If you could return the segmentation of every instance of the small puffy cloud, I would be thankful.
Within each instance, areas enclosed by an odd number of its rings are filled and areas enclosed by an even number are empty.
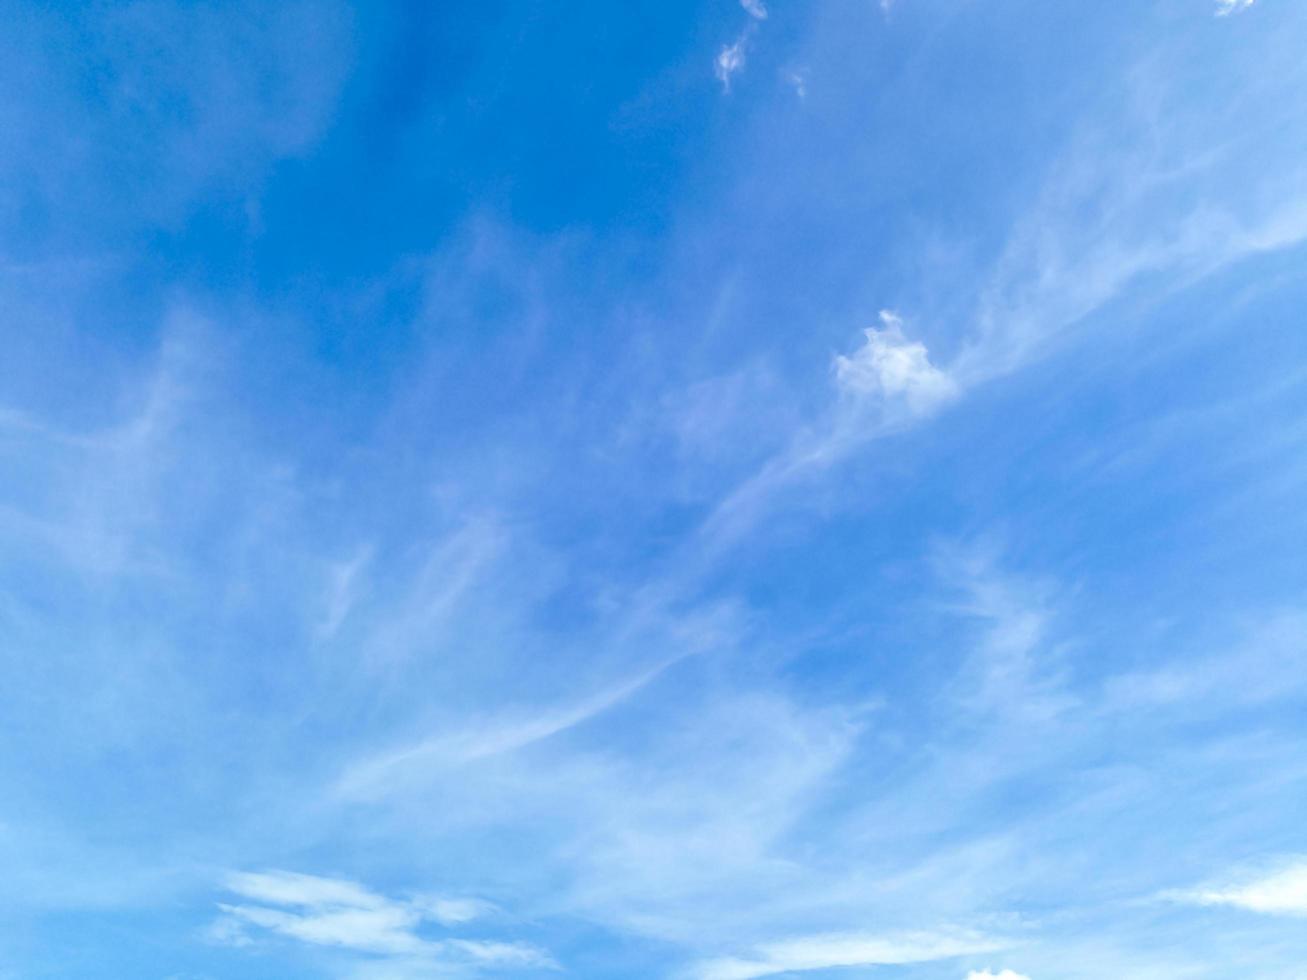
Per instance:
[[[741,5],[750,16],[758,20],[763,20],[767,18],[768,12],[763,0],[740,0]]]
[[[1005,969],[997,973],[988,970],[980,971],[970,971],[967,975],[966,980],[1029,980],[1031,979],[1027,976],[1008,969]]]
[[[1170,897],[1195,904],[1209,906],[1228,906],[1268,915],[1307,917],[1307,858],[1296,858],[1273,871],[1220,886],[1179,893]]]
[[[713,959],[700,964],[696,974],[697,980],[746,980],[778,974],[859,966],[901,965],[947,959],[953,957],[994,951],[1005,945],[991,938],[972,933],[945,932],[874,935],[858,933],[817,934],[758,946],[748,956]]]
[[[957,385],[948,374],[931,363],[926,347],[920,342],[906,340],[902,328],[902,320],[891,311],[881,311],[881,328],[867,328],[863,346],[851,354],[836,356],[834,364],[837,383],[842,393],[859,400],[870,398],[903,405],[913,415],[925,414],[955,397],[958,392]]]
[[[745,62],[745,38],[741,37],[732,44],[723,46],[715,60],[714,68],[716,76],[725,90],[729,90],[733,76],[743,69]]]
[[[1217,0],[1216,16],[1226,16],[1246,9],[1252,6],[1255,0]]]

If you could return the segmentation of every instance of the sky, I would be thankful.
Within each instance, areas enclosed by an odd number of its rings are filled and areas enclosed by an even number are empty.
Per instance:
[[[441,3],[0,3],[0,669],[0,978],[227,980],[494,978],[917,980],[1307,980],[1307,5],[1293,0],[825,0],[447,0]]]

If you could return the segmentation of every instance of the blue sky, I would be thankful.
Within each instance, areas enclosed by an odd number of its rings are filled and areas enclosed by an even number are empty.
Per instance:
[[[446,977],[997,980],[1307,977],[1307,59],[1307,5],[1287,0],[1179,0],[1110,4],[992,0],[449,2],[437,4],[3,4],[0,95],[0,977],[395,979]]]

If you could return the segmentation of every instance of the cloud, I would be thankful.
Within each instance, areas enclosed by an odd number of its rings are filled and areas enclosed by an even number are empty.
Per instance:
[[[1005,969],[997,973],[988,970],[980,971],[970,971],[967,976],[966,980],[1029,980],[1031,979],[1027,976],[1008,969]]]
[[[795,69],[784,73],[785,81],[792,86],[797,97],[801,100],[806,99],[808,93],[807,84],[807,78],[808,74],[806,69]]]
[[[968,390],[1025,369],[1096,322],[1096,316],[1148,279],[1176,287],[1193,283],[1254,255],[1291,247],[1307,239],[1307,200],[1293,164],[1298,151],[1267,140],[1265,165],[1251,175],[1238,174],[1239,147],[1249,147],[1254,136],[1246,130],[1214,128],[1216,119],[1250,117],[1255,109],[1243,88],[1217,111],[1196,114],[1154,64],[1144,64],[1127,95],[1139,108],[1079,128],[1011,233],[981,288],[966,339],[949,370]],[[1176,193],[1183,174],[1186,192]]]
[[[906,338],[901,317],[886,309],[878,314],[882,327],[865,329],[861,346],[849,354],[836,355],[832,361],[835,395],[829,408],[808,427],[798,430],[789,444],[772,455],[752,474],[725,496],[700,528],[716,546],[736,539],[774,505],[779,491],[834,466],[871,441],[902,430],[905,426],[932,414],[960,395],[960,388],[949,373],[934,365],[924,343]]]
[[[743,980],[783,973],[857,966],[902,965],[940,960],[964,955],[996,951],[1006,943],[974,933],[937,933],[910,933],[886,936],[858,933],[810,935],[781,942],[759,945],[748,957],[713,959],[700,964],[695,975],[700,980]]]
[[[514,966],[555,968],[555,963],[530,944],[498,941],[453,939],[443,944],[448,948],[459,952],[475,963],[488,966]]]
[[[1156,710],[1202,706],[1227,709],[1247,708],[1300,697],[1307,688],[1307,666],[1303,666],[1307,642],[1307,616],[1294,612],[1268,615],[1242,643],[1214,655],[1190,655],[1165,659],[1143,670],[1125,672],[1108,679],[1103,690],[1105,707],[1115,710]]]
[[[938,576],[947,587],[957,590],[959,599],[949,608],[982,626],[974,649],[964,661],[953,683],[959,704],[981,714],[997,712],[1010,719],[1030,721],[1047,720],[1065,711],[1072,703],[1059,672],[1058,646],[1049,639],[1054,616],[1053,587],[1048,583],[1008,573],[1001,567],[997,550],[988,543],[937,545],[933,559]]]
[[[362,549],[348,560],[329,562],[326,572],[327,584],[324,606],[317,628],[318,635],[326,640],[334,635],[345,621],[358,598],[359,588],[358,579],[371,557],[367,549]]]
[[[382,795],[405,777],[429,775],[435,770],[513,752],[581,724],[624,701],[686,655],[688,651],[676,655],[605,690],[600,691],[572,706],[519,719],[505,719],[496,724],[482,725],[463,731],[429,737],[414,744],[371,757],[348,767],[337,784],[336,793],[345,798],[370,799]]]
[[[949,375],[932,364],[926,346],[918,341],[909,341],[904,335],[902,318],[890,311],[882,311],[879,315],[883,327],[865,329],[863,346],[851,354],[836,356],[834,364],[837,385],[843,394],[855,400],[872,399],[884,404],[905,406],[912,415],[925,415],[958,395],[957,385]]]
[[[732,78],[743,69],[745,62],[745,47],[748,35],[743,35],[731,44],[723,46],[716,58],[714,64],[715,75],[722,84],[724,90],[729,91]]]
[[[1013,746],[981,741],[971,725],[962,735],[910,701],[918,682],[935,699],[960,644],[942,643],[943,653],[880,626],[899,608],[881,570],[902,568],[898,555],[867,546],[870,535],[848,535],[846,561],[809,565],[797,539],[792,568],[775,566],[784,588],[792,580],[794,620],[756,587],[772,568],[723,562],[708,589],[737,590],[756,605],[759,640],[743,656],[710,664],[722,688],[687,706],[706,684],[702,675],[678,671],[670,693],[659,687],[636,700],[620,682],[659,658],[640,649],[638,662],[628,654],[630,643],[591,642],[597,632],[566,632],[590,610],[587,590],[611,568],[637,581],[663,572],[663,565],[598,564],[592,577],[586,563],[594,551],[579,552],[575,562],[559,559],[570,591],[514,588],[528,562],[514,542],[534,521],[551,522],[561,506],[551,486],[499,523],[473,518],[422,563],[426,534],[402,498],[406,486],[426,486],[438,474],[461,473],[460,460],[431,453],[420,439],[366,446],[367,461],[403,457],[402,480],[374,484],[364,480],[354,505],[328,509],[310,531],[330,540],[308,542],[312,557],[334,560],[368,552],[374,559],[328,565],[331,574],[305,577],[322,599],[321,631],[351,641],[357,633],[384,641],[356,646],[397,651],[391,660],[405,661],[404,651],[430,659],[430,674],[446,684],[412,684],[413,673],[353,684],[354,642],[336,644],[320,656],[278,647],[275,658],[264,652],[289,631],[264,629],[256,637],[237,635],[227,602],[209,619],[196,619],[204,631],[249,651],[247,658],[216,657],[213,670],[182,631],[160,637],[179,649],[179,670],[205,669],[196,674],[197,688],[215,691],[211,726],[204,715],[176,731],[194,741],[185,760],[208,777],[224,770],[215,732],[244,729],[268,743],[267,755],[232,752],[238,769],[273,787],[268,806],[254,805],[248,785],[230,787],[258,828],[236,827],[237,835],[260,853],[279,848],[275,828],[301,822],[301,767],[329,779],[373,746],[400,751],[378,757],[387,779],[412,764],[414,771],[436,769],[429,796],[419,802],[395,801],[396,816],[380,810],[344,814],[326,805],[302,823],[314,849],[331,861],[332,847],[404,868],[420,888],[425,874],[440,880],[439,862],[463,860],[486,879],[527,890],[547,879],[556,906],[588,923],[617,923],[633,931],[671,933],[676,927],[694,944],[693,958],[736,954],[715,964],[737,976],[817,969],[886,955],[862,932],[868,922],[891,931],[921,924],[882,917],[899,906],[926,922],[967,921],[973,911],[1022,895],[1040,903],[1060,883],[1042,868],[1039,893],[1019,887],[1038,876],[1031,866],[1107,856],[1104,876],[1115,885],[1136,828],[1114,821],[1043,820],[1049,798],[1073,797],[1078,804],[1100,777],[1093,766],[1134,762],[1155,772],[1158,748],[1123,737],[1087,735],[1069,726]],[[390,896],[346,880],[273,872],[235,875],[216,935],[255,945],[268,937],[416,963],[427,957],[503,964],[540,955],[532,947],[461,936],[441,938],[438,928],[475,922],[493,912],[477,899]],[[822,356],[810,364],[807,378],[819,388],[810,440],[790,440],[800,425],[791,425],[767,450],[785,452],[782,462],[816,469],[883,431],[886,419],[916,419],[938,412],[964,386],[944,351],[953,351],[957,335],[947,345],[925,338],[887,312],[865,337],[842,319],[841,308],[814,313],[813,319],[849,331],[839,357]],[[991,702],[1016,701],[1038,683],[1051,623],[1043,603],[1024,601],[1019,587],[969,582],[970,610],[983,634],[969,679]],[[144,465],[153,457],[155,444],[183,459],[212,455],[194,423],[171,429],[166,399],[142,419],[140,481],[123,480],[122,509],[106,506],[96,524],[112,531],[125,523],[111,520],[139,502],[167,501]],[[694,517],[676,514],[652,528],[636,509],[612,534],[588,513],[589,498],[563,515],[574,522],[541,527],[541,537],[572,542],[578,537],[601,539],[614,552],[643,555],[649,542],[672,539]],[[300,569],[283,563],[288,535],[267,533],[255,553],[262,561],[216,576],[210,563],[198,560],[177,583],[207,604],[189,608],[162,592],[163,605],[206,610],[213,588],[239,580],[256,594]],[[493,659],[475,631],[465,645],[445,642],[446,622],[483,591],[494,595],[487,632],[508,617],[524,622],[539,641]],[[881,730],[851,735],[839,714],[819,715],[825,701],[884,694],[894,713]],[[944,522],[993,519],[981,499],[969,515],[937,502],[924,477],[920,489],[922,534]],[[353,552],[358,539],[380,538],[391,511],[409,557],[421,566],[415,576],[397,567],[382,540],[371,551]],[[872,533],[912,550],[918,528],[864,502]],[[711,399],[695,414],[697,439],[731,442]],[[228,689],[251,696],[260,727],[227,723],[233,713]],[[596,487],[621,503],[638,480],[629,473]],[[620,702],[636,711],[556,738]],[[843,815],[882,800],[890,817],[877,824]],[[566,468],[583,470],[593,444],[570,441]],[[667,606],[669,617],[706,598],[688,588]],[[997,825],[1022,843],[1008,851],[983,839]],[[1104,829],[1086,848],[1065,845],[1086,824]],[[469,497],[495,495],[489,483],[471,475]],[[443,779],[439,764],[474,760],[492,765],[470,765]],[[755,686],[777,689],[771,697],[740,698],[741,689]],[[1022,753],[1044,751],[1048,771],[1034,769]],[[1032,539],[1041,530],[1039,501],[1027,517]],[[502,838],[522,841],[520,849],[474,846]],[[48,704],[81,707],[89,698],[49,697]],[[122,648],[129,657],[143,639],[123,631]],[[932,314],[929,322],[963,333],[967,326]],[[788,943],[756,945],[759,936],[800,935]],[[761,524],[756,540],[765,545],[782,538]],[[1171,696],[1170,678],[1140,686]],[[325,474],[351,491],[351,470]],[[490,814],[462,833],[463,813]],[[1117,668],[1108,649],[1093,676]],[[1035,500],[1033,474],[1016,505]],[[1091,553],[1076,564],[1094,582]],[[843,538],[850,528],[835,523],[821,532]],[[1060,557],[1074,541],[1053,541],[1048,546]],[[268,621],[293,603],[270,602]],[[1230,797],[1250,812],[1263,800]],[[1017,309],[1042,309],[1042,293]],[[512,811],[494,823],[501,797]],[[236,521],[205,521],[225,533]],[[994,712],[997,732],[1012,712]],[[960,977],[966,968],[957,961],[943,965]],[[575,689],[561,696],[546,680]],[[772,672],[784,645],[784,672]],[[170,838],[161,827],[158,848],[162,853]],[[402,822],[423,823],[425,838]],[[584,396],[582,411],[602,416]],[[113,623],[120,607],[103,602]],[[956,715],[953,704],[941,705],[939,715]],[[185,547],[151,549],[184,556]],[[493,447],[513,458],[511,442]],[[299,468],[298,453],[289,446],[290,465]],[[223,470],[242,471],[221,456]],[[430,704],[409,710],[407,698]],[[607,669],[619,657],[626,671]],[[317,509],[320,498],[310,497],[306,509]],[[562,383],[578,380],[560,369]]]
[[[337,946],[372,953],[407,954],[421,952],[429,945],[413,932],[422,919],[416,911],[398,905],[387,905],[375,908],[334,907],[316,908],[306,912],[291,912],[260,906],[220,904],[219,908],[232,919],[314,945]]]
[[[465,924],[495,908],[479,899],[457,898],[394,899],[376,893],[352,881],[279,870],[260,872],[235,872],[224,879],[225,889],[247,902],[218,904],[223,915],[208,928],[209,940],[225,945],[252,946],[251,928],[317,946],[326,946],[401,959],[408,966],[415,962],[492,966],[551,966],[553,961],[536,947],[523,943],[460,938],[428,939],[419,932],[429,921],[445,926]]]
[[[1248,879],[1215,887],[1174,894],[1169,897],[1190,903],[1205,906],[1227,906],[1267,915],[1307,917],[1307,857],[1298,857],[1269,873]]]
[[[760,919],[769,930],[792,926],[794,900],[809,901],[817,881],[791,858],[788,836],[838,784],[840,771],[868,726],[853,712],[815,710],[782,697],[682,684],[662,702],[656,727],[619,753],[606,738],[543,745],[538,752],[460,769],[457,778],[404,787],[385,801],[404,810],[407,829],[422,834],[430,825],[433,808],[441,808],[444,822],[474,820],[477,826],[525,827],[528,836],[543,826],[558,834],[554,847],[541,851],[529,871],[547,891],[549,906],[623,932],[686,944],[697,951],[720,949],[724,937],[740,936],[743,943],[756,935]]]
[[[388,903],[385,899],[350,881],[284,871],[256,872],[238,872],[228,875],[224,883],[228,890],[243,897],[268,904],[311,908],[336,906],[369,909],[382,908]]]
[[[1217,7],[1216,16],[1227,16],[1233,13],[1245,10],[1252,6],[1256,0],[1217,0]]]
[[[396,665],[419,657],[443,631],[490,580],[511,544],[509,533],[492,517],[479,515],[469,518],[432,547],[421,567],[391,604],[388,613],[368,635],[366,643],[370,658],[378,665]],[[337,599],[334,589],[329,594],[329,609],[336,603],[342,622],[349,613],[357,587],[355,580],[360,571],[356,569],[349,573],[343,587],[344,599]]]
[[[906,338],[901,319],[891,310],[881,314],[881,326],[866,331],[861,349],[835,358],[836,379],[843,396],[841,408],[796,429],[793,439],[724,497],[702,526],[711,549],[734,541],[772,509],[785,489],[830,469],[873,440],[927,418],[963,394],[1024,370],[1082,334],[1100,313],[1146,279],[1180,285],[1198,280],[1250,256],[1287,248],[1307,239],[1307,203],[1290,161],[1297,158],[1268,143],[1272,158],[1255,180],[1229,180],[1248,134],[1214,130],[1211,122],[1225,114],[1251,116],[1253,107],[1240,95],[1218,112],[1193,113],[1169,78],[1146,63],[1127,89],[1132,112],[1090,119],[1074,132],[1042,181],[961,312],[960,345],[945,363],[931,357],[924,344]],[[1223,200],[1212,189],[1203,194],[1176,193],[1180,176],[1195,190],[1237,187],[1221,205],[1196,203],[1195,196]],[[960,314],[950,309],[944,323]]]
[[[768,13],[764,0],[740,0],[741,5],[751,18],[750,22],[733,43],[723,46],[716,57],[714,64],[714,73],[722,85],[724,91],[729,91],[733,77],[745,68],[747,45],[755,33],[760,21],[767,19]]]
[[[17,177],[43,197],[61,190],[57,200],[74,211],[129,222],[179,222],[217,188],[229,195],[279,160],[310,152],[330,125],[351,64],[351,14],[341,4],[325,3],[243,7],[242,13],[172,4],[145,4],[69,11],[70,24],[53,11],[28,17],[14,27],[17,48],[43,52],[66,29],[80,44],[62,44],[56,56],[37,55],[47,82],[27,111],[13,112],[24,97],[16,90],[0,109],[14,135],[3,165],[6,187]],[[97,64],[103,73],[99,98],[85,101],[70,82],[84,64]],[[45,112],[73,120],[69,133],[56,133],[36,124]]]
[[[491,903],[479,899],[459,898],[442,898],[438,897],[424,900],[424,907],[429,916],[443,925],[451,926],[465,923],[483,917],[496,911],[496,907]]]

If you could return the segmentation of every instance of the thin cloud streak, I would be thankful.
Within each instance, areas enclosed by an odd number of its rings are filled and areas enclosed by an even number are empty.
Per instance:
[[[813,971],[844,967],[900,965],[937,961],[966,955],[993,952],[1006,946],[1004,941],[975,934],[942,932],[883,936],[863,934],[831,934],[807,936],[762,945],[745,957],[716,959],[700,964],[693,973],[696,980],[749,980],[784,973]]]
[[[333,794],[346,799],[375,799],[389,792],[391,783],[416,777],[432,778],[441,770],[516,751],[574,728],[619,705],[688,655],[682,652],[610,688],[600,691],[569,708],[520,720],[506,720],[498,724],[424,739],[416,744],[356,763],[347,768],[336,785]]]

